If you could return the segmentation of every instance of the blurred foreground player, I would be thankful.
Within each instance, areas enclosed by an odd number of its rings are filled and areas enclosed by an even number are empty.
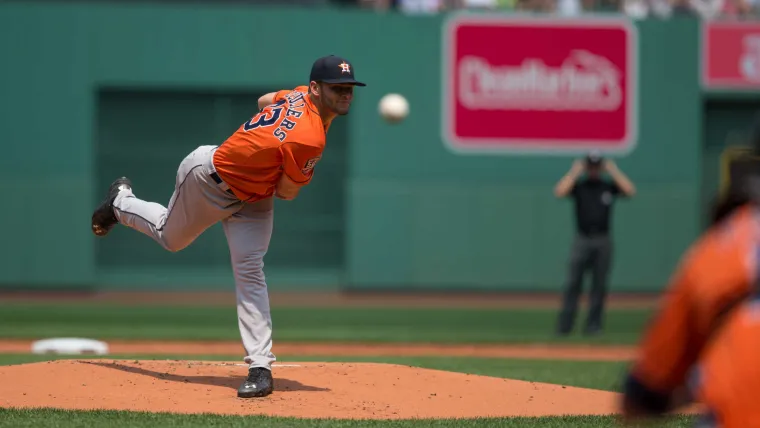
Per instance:
[[[713,211],[710,227],[686,251],[669,284],[661,307],[643,335],[640,352],[626,376],[621,405],[624,419],[628,421],[659,416],[691,401],[702,403],[707,409],[698,427],[744,428],[760,427],[760,405],[756,402],[760,391],[760,273],[760,167],[732,181],[726,192],[718,198]],[[755,156],[760,155],[760,119],[755,124],[752,146]]]

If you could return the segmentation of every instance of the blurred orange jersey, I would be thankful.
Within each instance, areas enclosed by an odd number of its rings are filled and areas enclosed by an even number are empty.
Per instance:
[[[245,123],[217,149],[214,155],[213,162],[218,174],[227,184],[238,198],[244,201],[252,202],[271,197],[282,174],[286,174],[293,182],[304,185],[311,181],[315,164],[320,158],[325,147],[327,128],[323,123],[316,107],[308,97],[308,86],[299,86],[292,90],[282,90],[276,93],[273,104],[267,106]]]
[[[755,402],[755,397],[760,391],[760,314],[752,300],[756,290],[760,257],[760,212],[756,207],[744,206],[722,222],[712,227],[692,245],[684,256],[667,289],[663,305],[643,336],[639,355],[631,370],[632,376],[649,389],[658,393],[667,394],[682,386],[689,386],[696,398],[716,416],[720,427],[743,427],[760,426],[760,407]]]
[[[760,393],[760,368],[758,364],[760,360],[760,299],[754,295],[728,315],[725,323],[715,340],[708,344],[693,375],[692,386],[696,399],[707,406],[712,418],[717,422],[714,426],[724,428],[753,428],[760,427],[760,407],[757,403],[757,398]]]

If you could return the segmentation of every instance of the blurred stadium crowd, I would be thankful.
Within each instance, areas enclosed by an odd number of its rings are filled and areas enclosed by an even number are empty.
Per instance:
[[[201,0],[202,3],[230,3],[258,5],[331,6],[368,9],[385,12],[395,12],[413,15],[435,14],[441,12],[458,10],[499,11],[550,14],[567,17],[588,13],[623,13],[635,19],[652,18],[659,19],[682,18],[709,19],[756,19],[760,14],[760,0],[215,0]],[[194,3],[198,0],[109,0],[113,2],[128,3]],[[46,0],[50,2],[74,2],[82,0]]]
[[[667,19],[673,17],[689,17],[701,19],[733,19],[754,18],[760,14],[760,0],[332,0],[334,4],[354,5],[381,10],[395,10],[409,14],[437,13],[442,11],[462,9],[549,13],[564,16],[572,16],[590,12],[623,13],[636,19],[647,18],[656,18]]]

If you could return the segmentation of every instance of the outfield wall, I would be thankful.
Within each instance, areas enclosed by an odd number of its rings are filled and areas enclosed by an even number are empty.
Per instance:
[[[358,77],[370,86],[359,89],[351,115],[336,121],[312,185],[294,202],[277,201],[274,239],[265,262],[269,282],[280,289],[411,289],[557,290],[561,285],[572,232],[571,204],[553,198],[552,187],[569,166],[572,157],[552,155],[462,155],[450,149],[441,138],[442,16],[409,17],[361,11],[259,8],[238,6],[104,5],[68,5],[6,2],[0,5],[0,44],[6,54],[0,72],[0,129],[6,156],[0,157],[0,188],[6,209],[0,212],[5,244],[0,262],[0,288],[71,287],[177,289],[232,289],[229,256],[221,226],[213,227],[186,250],[170,254],[136,231],[117,229],[106,239],[94,239],[89,226],[90,213],[112,179],[125,174],[133,179],[137,195],[166,204],[173,189],[177,165],[196,145],[220,143],[255,111],[256,97],[265,92],[306,83],[312,59],[332,52],[352,59]],[[619,157],[618,164],[638,185],[637,198],[616,205],[613,289],[623,291],[659,291],[684,248],[700,230],[704,195],[715,188],[715,165],[703,155],[707,137],[720,146],[727,131],[741,124],[754,97],[704,93],[699,82],[699,23],[689,20],[635,22],[637,42],[637,140],[633,151]],[[407,95],[413,112],[405,123],[389,127],[376,114],[379,98],[390,91]]]

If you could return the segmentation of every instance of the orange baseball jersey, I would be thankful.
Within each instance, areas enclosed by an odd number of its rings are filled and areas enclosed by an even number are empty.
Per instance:
[[[760,251],[760,215],[755,207],[745,206],[740,208],[730,217],[706,231],[687,251],[668,285],[662,306],[643,336],[639,355],[631,369],[631,376],[649,390],[666,395],[683,386],[695,387],[698,396],[715,414],[722,411],[715,406],[726,406],[724,394],[743,381],[743,376],[750,376],[758,370],[753,363],[739,364],[746,357],[737,352],[750,352],[748,346],[755,346],[756,351],[751,351],[753,358],[760,358],[760,327],[748,327],[747,298],[755,291]],[[754,376],[754,387],[760,388],[760,378]],[[755,336],[745,335],[749,329]],[[754,389],[752,395],[758,394],[760,389]],[[736,361],[731,362],[728,355],[732,356]],[[753,410],[760,413],[760,406]],[[726,313],[727,308],[735,309]]]
[[[724,428],[753,428],[760,427],[760,408],[757,404],[757,397],[760,392],[760,368],[758,364],[760,357],[760,299],[752,298],[743,303],[728,315],[718,337],[706,347],[695,371],[692,382],[696,400],[706,406],[716,426]]]
[[[218,148],[214,155],[213,162],[218,174],[227,184],[238,198],[244,201],[253,202],[270,197],[274,194],[275,186],[284,172],[294,183],[305,185],[311,181],[315,164],[320,158],[325,146],[328,127],[323,123],[316,107],[309,98],[307,86],[299,86],[292,90],[282,90],[276,93],[273,104],[267,106],[245,123]]]

